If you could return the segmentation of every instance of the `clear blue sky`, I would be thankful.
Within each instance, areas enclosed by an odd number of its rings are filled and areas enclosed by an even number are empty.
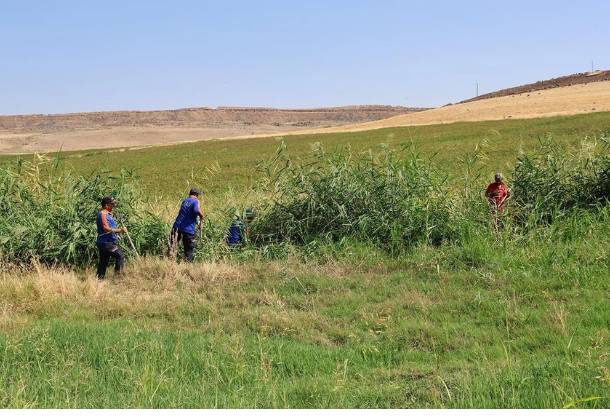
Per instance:
[[[362,104],[390,104],[432,107],[474,96],[476,80],[483,92],[590,69],[592,58],[597,68],[610,68],[610,2],[602,1],[357,1],[261,1],[32,1],[0,0],[0,114],[47,113],[125,109],[154,109],[224,105],[304,107]]]

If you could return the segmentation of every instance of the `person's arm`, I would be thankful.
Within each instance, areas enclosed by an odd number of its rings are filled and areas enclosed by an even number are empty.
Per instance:
[[[107,217],[107,213],[103,213],[101,217],[102,225],[103,230],[107,233],[123,233],[127,231],[128,230],[124,227],[118,228],[113,228],[108,224]]]
[[[202,211],[200,201],[197,201],[196,207],[196,211],[198,216],[202,221],[204,217],[203,209]]]
[[[491,196],[490,188],[492,187],[488,186],[485,191],[485,197],[489,199]]]

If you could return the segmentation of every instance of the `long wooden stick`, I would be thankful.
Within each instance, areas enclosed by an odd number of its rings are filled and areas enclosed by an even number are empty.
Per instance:
[[[138,260],[140,259],[140,255],[139,255],[135,246],[132,240],[128,231],[125,232],[125,233],[127,237],[128,241]],[[122,226],[125,227],[124,221],[123,221],[122,217],[117,215]]]

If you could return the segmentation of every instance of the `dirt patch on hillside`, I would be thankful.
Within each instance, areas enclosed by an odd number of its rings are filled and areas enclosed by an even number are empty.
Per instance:
[[[129,111],[43,115],[0,116],[0,153],[26,153],[108,148],[150,146],[205,139],[260,136],[324,127],[331,127],[383,119],[396,115],[420,111],[426,109],[391,106],[352,106],[348,107],[313,109],[296,109],[288,110],[264,108],[198,108],[162,111]]]

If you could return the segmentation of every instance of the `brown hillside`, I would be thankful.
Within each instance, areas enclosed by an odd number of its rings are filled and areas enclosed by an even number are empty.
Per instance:
[[[426,109],[389,106],[370,105],[331,108],[301,109],[248,108],[244,107],[194,108],[159,111],[123,111],[45,115],[0,116],[0,153],[25,153],[75,150],[160,145],[187,141],[280,134],[314,128],[331,127],[384,119],[392,116],[419,111]]]
[[[40,114],[30,115],[0,116],[0,130],[16,133],[46,133],[78,129],[92,129],[103,128],[168,126],[177,127],[215,127],[237,125],[263,125],[296,127],[361,122],[380,119],[424,109],[389,106],[372,106],[361,106],[309,109],[289,109],[230,107],[208,108],[190,108],[174,110],[150,111],[115,111],[44,115]]]
[[[610,70],[604,71],[597,71],[585,73],[579,73],[555,78],[510,88],[500,90],[475,97],[467,100],[462,101],[459,103],[465,103],[474,101],[511,95],[527,93],[554,88],[565,87],[582,84],[604,81],[610,81]]]
[[[357,124],[324,129],[310,130],[300,133],[316,133],[360,131],[391,127],[441,124],[459,122],[512,119],[520,119],[582,114],[594,112],[610,112],[610,80],[591,83],[574,85],[565,87],[551,88],[534,92],[509,95],[455,104],[415,113],[395,116],[387,119]]]

